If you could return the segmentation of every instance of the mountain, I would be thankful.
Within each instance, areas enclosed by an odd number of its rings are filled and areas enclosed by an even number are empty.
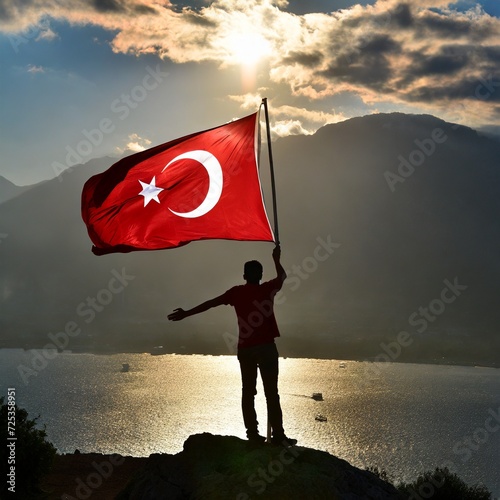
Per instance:
[[[5,178],[0,175],[0,204],[22,194],[30,188],[29,186],[18,186],[14,184]]]
[[[275,309],[281,328],[280,351],[283,355],[386,360],[500,364],[497,293],[500,204],[498,196],[500,185],[500,143],[471,129],[444,122],[432,116],[393,113],[366,116],[323,127],[313,135],[282,138],[273,143],[282,258],[289,276]],[[255,257],[264,264],[264,278],[272,277],[271,244],[223,241],[194,242],[180,249],[94,256],[80,213],[80,194],[86,178],[109,167],[115,160],[105,157],[77,167],[0,205],[0,232],[8,235],[0,245],[0,308],[3,345],[44,345],[60,337],[60,347],[127,350],[164,345],[168,351],[231,354],[235,325],[234,311],[221,307],[178,323],[168,323],[165,316],[176,307],[190,308],[242,281],[242,264]],[[261,175],[266,199],[270,202],[268,174],[263,160]]]

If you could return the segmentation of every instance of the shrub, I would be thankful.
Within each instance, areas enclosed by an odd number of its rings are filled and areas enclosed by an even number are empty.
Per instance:
[[[371,473],[378,477],[380,479],[386,482],[391,482],[387,473],[384,469],[379,470],[378,467],[367,467],[366,470]]]
[[[437,468],[433,471],[429,471],[422,474],[413,483],[403,483],[397,486],[399,491],[409,498],[417,500],[420,498],[432,498],[432,500],[491,500],[492,496],[486,487],[479,485],[469,486],[454,473],[450,472],[447,468]]]
[[[15,405],[15,433],[16,441],[8,441],[8,409],[12,411],[12,407],[8,407],[4,401],[4,397],[0,397],[0,419],[2,448],[0,454],[2,463],[9,470],[8,458],[10,457],[10,449],[5,444],[11,442],[15,443],[15,456],[11,457],[15,459],[15,498],[33,497],[38,492],[38,483],[42,476],[49,472],[57,449],[46,439],[45,429],[36,428],[38,417],[29,419],[27,411]],[[9,485],[4,478],[0,490],[2,498],[8,498],[8,489]]]

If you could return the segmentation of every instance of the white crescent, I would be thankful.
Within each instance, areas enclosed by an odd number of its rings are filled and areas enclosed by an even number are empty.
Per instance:
[[[173,159],[163,168],[162,172],[175,162],[184,159],[191,159],[201,163],[206,170],[209,176],[209,187],[207,195],[201,204],[193,210],[188,212],[176,212],[169,208],[171,212],[178,216],[188,218],[197,218],[207,213],[215,207],[219,200],[222,192],[223,182],[223,175],[221,165],[215,156],[209,152],[204,150],[193,150],[179,155]]]

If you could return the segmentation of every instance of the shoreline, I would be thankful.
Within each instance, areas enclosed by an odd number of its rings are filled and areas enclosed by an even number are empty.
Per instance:
[[[500,363],[484,364],[480,362],[470,362],[450,360],[442,360],[428,359],[399,361],[395,360],[387,361],[377,361],[376,357],[359,359],[355,358],[343,358],[321,357],[285,355],[280,355],[280,358],[321,360],[326,360],[342,362],[390,363],[399,364],[409,364],[428,365],[451,366],[499,369]],[[51,351],[56,350],[60,354],[89,354],[101,356],[105,356],[135,354],[149,354],[153,356],[175,355],[178,356],[194,356],[192,355],[217,357],[228,356],[236,356],[236,354],[219,353],[209,352],[164,352],[154,353],[150,350],[95,350],[87,348],[78,348],[65,350],[50,349]],[[43,346],[41,347],[13,347],[1,346],[0,350],[21,350],[26,352],[35,350],[36,351],[44,350]]]

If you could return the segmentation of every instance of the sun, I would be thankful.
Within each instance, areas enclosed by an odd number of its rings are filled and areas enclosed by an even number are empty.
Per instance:
[[[254,66],[271,54],[271,43],[258,33],[232,33],[225,38],[225,48],[228,54],[228,62],[231,64],[237,64],[243,66]]]

